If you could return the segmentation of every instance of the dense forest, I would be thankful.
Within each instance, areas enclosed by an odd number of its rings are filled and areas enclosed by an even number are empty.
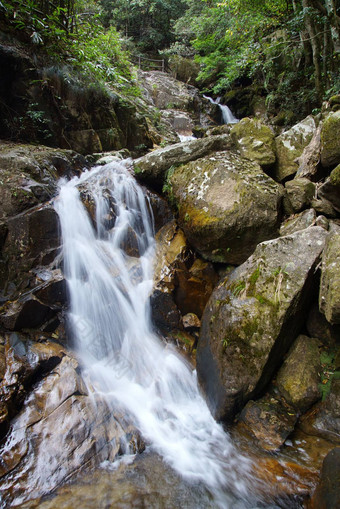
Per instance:
[[[8,1],[2,0],[0,4],[1,22],[8,32],[14,29],[20,39],[42,53],[92,79],[101,80],[129,94],[138,94],[138,86],[131,87],[134,77],[132,62],[138,54],[157,58],[165,58],[169,68],[178,78],[195,85],[213,95],[224,95],[226,101],[232,99],[238,88],[253,86],[266,99],[266,107],[276,113],[281,110],[293,111],[300,117],[321,107],[321,102],[338,92],[340,85],[339,69],[340,41],[340,9],[337,0],[276,0],[272,1],[252,0],[116,0],[51,0]]]

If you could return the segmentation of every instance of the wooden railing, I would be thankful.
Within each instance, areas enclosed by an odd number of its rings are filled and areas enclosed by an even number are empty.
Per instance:
[[[163,59],[152,59],[138,55],[132,55],[132,62],[136,65],[137,65],[139,69],[144,70],[158,70],[162,72],[165,72],[165,60]]]

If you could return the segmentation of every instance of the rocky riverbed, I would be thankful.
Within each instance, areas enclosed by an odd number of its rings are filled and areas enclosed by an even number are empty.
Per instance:
[[[213,416],[224,424],[249,455],[257,458],[257,478],[266,478],[268,490],[283,507],[298,507],[304,499],[317,509],[326,496],[328,509],[339,503],[339,484],[335,483],[339,460],[340,426],[340,257],[340,111],[332,103],[317,117],[311,116],[279,135],[260,118],[245,118],[235,125],[201,129],[202,138],[157,148],[131,162],[131,170],[147,190],[154,214],[158,249],[151,303],[155,326],[166,341],[176,345],[196,367],[200,384]],[[120,407],[112,416],[104,401],[92,401],[67,334],[68,295],[62,269],[58,217],[53,206],[60,176],[68,179],[86,170],[95,161],[99,164],[122,157],[122,153],[101,153],[84,157],[75,151],[1,141],[0,148],[0,249],[1,311],[0,322],[0,370],[1,494],[3,506],[13,507],[50,494],[66,482],[78,482],[84,475],[124,454],[129,443],[132,451],[143,458],[145,443],[129,417]],[[199,121],[196,96],[189,86],[186,102],[161,84],[158,72],[155,88],[147,84],[151,76],[143,77],[149,91],[146,100],[166,112],[170,103],[174,120],[184,110],[189,119],[183,131]],[[130,483],[138,466],[129,473],[105,474],[100,483]],[[73,501],[67,487],[58,492],[58,507]],[[94,222],[94,203],[84,194],[83,199]],[[180,485],[179,494],[189,489],[167,472],[163,477]],[[99,483],[97,478],[83,482],[82,493]],[[143,496],[129,490],[131,503]],[[142,472],[143,486],[154,485]],[[169,119],[173,142],[175,121]],[[110,501],[112,507],[121,500],[119,495]],[[54,501],[41,503],[41,507],[53,507]],[[166,468],[160,459],[157,473]],[[177,507],[176,495],[168,507]],[[133,235],[128,250],[133,253]]]

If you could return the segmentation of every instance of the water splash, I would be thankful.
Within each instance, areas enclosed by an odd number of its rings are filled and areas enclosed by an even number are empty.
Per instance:
[[[229,124],[238,123],[239,121],[233,114],[230,109],[227,105],[220,104],[221,99],[220,97],[215,100],[208,96],[204,95],[203,96],[204,98],[208,100],[213,104],[217,104],[219,107],[221,111],[223,122],[223,124]]]
[[[151,447],[185,478],[195,482],[204,483],[208,490],[214,493],[216,505],[225,508],[243,508],[254,507],[250,461],[239,453],[224,430],[213,419],[198,389],[196,374],[171,346],[163,344],[153,331],[150,317],[149,298],[153,283],[153,261],[155,250],[151,209],[141,189],[123,165],[111,163],[62,184],[55,206],[60,218],[63,238],[64,268],[70,294],[70,318],[76,350],[95,391],[105,395],[109,401],[123,405],[134,417],[136,424]],[[91,218],[81,200],[81,194],[90,195],[95,208],[95,217]]]

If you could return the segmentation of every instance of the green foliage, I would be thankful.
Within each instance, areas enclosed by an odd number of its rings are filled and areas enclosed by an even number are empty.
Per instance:
[[[171,53],[181,56],[195,52],[195,58],[200,67],[197,82],[204,90],[220,95],[237,84],[253,82],[260,87],[266,95],[268,108],[274,112],[280,109],[295,111],[297,116],[302,116],[316,107],[320,107],[320,88],[316,80],[322,64],[321,79],[324,85],[326,98],[339,91],[340,85],[335,45],[337,40],[339,46],[339,27],[333,22],[334,16],[330,2],[305,0],[297,0],[293,2],[285,0],[187,0],[188,10],[174,25],[177,41],[170,49]],[[307,29],[308,19],[314,30],[314,36]],[[319,67],[315,64],[319,60]]]
[[[16,0],[12,3],[2,0],[2,8],[10,25],[29,40],[31,44],[41,47],[41,51],[47,52],[54,61],[69,65],[82,76],[83,83],[98,81],[103,84],[110,84],[115,90],[122,91],[125,95],[140,96],[140,91],[131,66],[128,53],[123,48],[121,36],[113,26],[105,29],[101,21],[101,12],[95,0],[61,0],[52,2],[48,0],[35,1],[31,0]]]
[[[140,51],[157,51],[169,45],[174,39],[172,28],[174,21],[182,15],[186,7],[184,0],[101,0],[101,5],[103,9],[103,18],[106,26],[112,24],[127,37],[131,37],[136,43]]]
[[[322,367],[321,378],[321,384],[320,382],[319,387],[322,397],[322,402],[326,399],[330,392],[333,380],[340,380],[340,371],[335,369],[335,351],[331,350],[323,350],[320,355],[320,359]]]

